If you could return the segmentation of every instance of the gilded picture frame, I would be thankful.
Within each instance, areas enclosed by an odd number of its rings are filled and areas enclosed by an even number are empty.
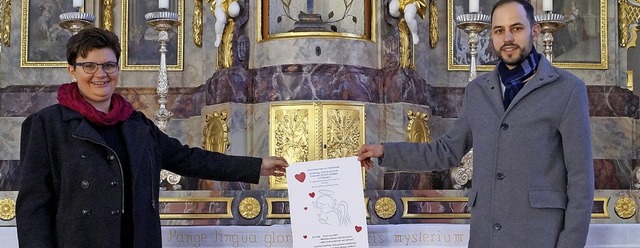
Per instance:
[[[567,26],[554,33],[553,53],[554,52],[553,64],[561,68],[570,69],[608,69],[607,36],[607,7],[606,0],[587,0],[583,1],[567,0],[554,0],[553,13],[563,14],[568,22]],[[462,14],[468,13],[468,0],[448,0],[447,22],[448,26],[448,71],[465,71],[470,69],[470,55],[468,51],[468,34],[456,27],[455,17]],[[478,71],[491,71],[499,59],[492,52],[488,29],[481,33],[478,44]],[[492,6],[499,0],[480,1],[480,13],[490,15]],[[531,0],[536,15],[542,12],[542,0]],[[539,53],[544,53],[541,34],[536,42],[536,48]]]
[[[356,0],[334,1],[302,0],[278,0],[274,1],[266,0],[257,0],[257,28],[256,33],[258,42],[274,39],[306,37],[327,38],[349,38],[375,41],[376,19],[376,5],[375,0]],[[306,13],[312,11],[311,13],[318,14],[322,18],[322,22],[326,25],[326,31],[295,31],[296,27],[295,24],[301,17],[298,13]],[[307,9],[308,6],[314,5],[311,9]]]
[[[72,1],[36,0],[22,0],[21,37],[20,58],[21,56],[21,67],[66,67],[68,63],[66,61],[66,44],[72,33],[59,25],[60,23],[59,15],[66,12],[72,12],[77,11],[72,5]]]
[[[122,0],[122,11],[121,44],[122,48],[121,61],[121,70],[159,71],[160,57],[158,37],[158,32],[146,23],[145,14],[152,12],[159,12],[157,1],[144,1]],[[169,40],[167,43],[166,62],[168,71],[183,71],[184,19],[184,1],[171,1],[170,6],[168,11],[176,12],[181,25],[169,31]]]

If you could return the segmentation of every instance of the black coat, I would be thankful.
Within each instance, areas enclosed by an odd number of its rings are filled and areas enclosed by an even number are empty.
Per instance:
[[[133,209],[124,209],[123,174],[119,158],[98,133],[79,113],[60,105],[53,105],[27,117],[22,126],[20,159],[21,175],[20,189],[17,199],[16,219],[20,247],[120,247],[121,215],[123,211],[133,211],[134,233],[134,247],[162,247],[158,206],[160,170],[166,169],[185,176],[225,181],[239,181],[257,183],[260,176],[261,158],[256,158],[225,155],[183,145],[177,140],[168,136],[156,127],[154,123],[139,112],[135,112],[121,126],[130,161],[133,202]]]

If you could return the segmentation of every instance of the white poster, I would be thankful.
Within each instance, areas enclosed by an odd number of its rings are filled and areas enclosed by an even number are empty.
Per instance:
[[[287,179],[293,242],[293,247],[307,248],[336,247],[346,248],[353,247],[368,247],[368,237],[362,180],[361,164],[356,157],[313,161],[293,164],[287,168]]]

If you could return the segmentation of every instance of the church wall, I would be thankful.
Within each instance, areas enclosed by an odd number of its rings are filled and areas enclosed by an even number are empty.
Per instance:
[[[216,71],[215,67],[217,51],[213,45],[215,17],[205,6],[203,28],[203,47],[194,46],[191,27],[193,8],[193,1],[185,1],[184,38],[184,71],[168,73],[170,89],[168,108],[175,114],[169,125],[169,134],[192,146],[202,146],[203,138],[204,114],[213,111],[227,110],[230,114],[230,141],[229,154],[263,156],[268,155],[268,95],[253,104],[211,102],[205,83]],[[583,79],[589,87],[591,121],[594,157],[599,172],[596,183],[602,188],[630,188],[633,183],[632,171],[639,166],[637,160],[639,148],[638,98],[626,90],[627,51],[618,46],[616,0],[608,0],[608,70],[569,69]],[[420,42],[415,48],[415,72],[422,78],[432,94],[428,100],[405,103],[401,101],[388,103],[381,97],[367,101],[367,143],[386,141],[402,141],[406,139],[406,109],[430,110],[433,115],[429,121],[433,138],[443,134],[455,119],[464,87],[467,83],[468,71],[447,71],[447,38],[446,1],[436,1],[439,12],[439,40],[435,49],[429,47],[428,19],[418,19]],[[15,190],[16,180],[8,175],[15,175],[18,166],[20,126],[25,117],[48,105],[55,103],[55,90],[57,85],[70,80],[65,68],[20,68],[21,0],[12,0],[11,47],[1,47],[0,60],[0,190]],[[371,71],[381,72],[385,65],[382,58],[383,50],[390,45],[383,40],[391,26],[383,20],[383,7],[376,0],[377,20],[376,42],[351,39],[329,39],[321,38],[283,39],[258,42],[255,38],[250,39],[251,49],[249,67],[263,81],[255,82],[268,85],[267,76],[286,71],[285,65],[324,64],[338,64],[361,68],[363,72],[352,71],[355,76],[370,76],[373,88],[385,80]],[[121,71],[119,92],[152,119],[153,111],[158,108],[155,93],[157,71]],[[257,23],[255,14],[251,14],[244,30],[251,37],[255,37]],[[381,186],[382,172],[373,171],[369,190]],[[292,76],[281,83],[287,85],[301,81],[302,76]],[[122,18],[115,18],[114,31],[120,35]],[[114,9],[115,16],[122,16],[119,1]],[[291,100],[286,93],[278,92],[281,100]],[[321,55],[316,55],[315,47],[321,47]],[[267,188],[263,181],[257,188]],[[250,0],[252,7],[259,0]],[[385,130],[384,134],[374,130]]]

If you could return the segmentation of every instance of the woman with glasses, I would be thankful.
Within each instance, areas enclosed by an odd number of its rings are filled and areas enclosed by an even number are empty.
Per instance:
[[[118,83],[120,44],[117,36],[111,32],[96,28],[88,28],[69,38],[67,46],[68,71],[74,82],[63,84],[58,90],[58,104],[47,107],[26,118],[22,125],[20,159],[20,190],[17,198],[16,219],[20,247],[162,247],[159,212],[158,208],[160,169],[166,169],[185,176],[225,181],[238,181],[257,183],[261,175],[265,176],[283,172],[289,164],[281,157],[271,157],[259,158],[227,155],[186,147],[160,130],[143,113],[134,110],[130,103],[114,92]]]

